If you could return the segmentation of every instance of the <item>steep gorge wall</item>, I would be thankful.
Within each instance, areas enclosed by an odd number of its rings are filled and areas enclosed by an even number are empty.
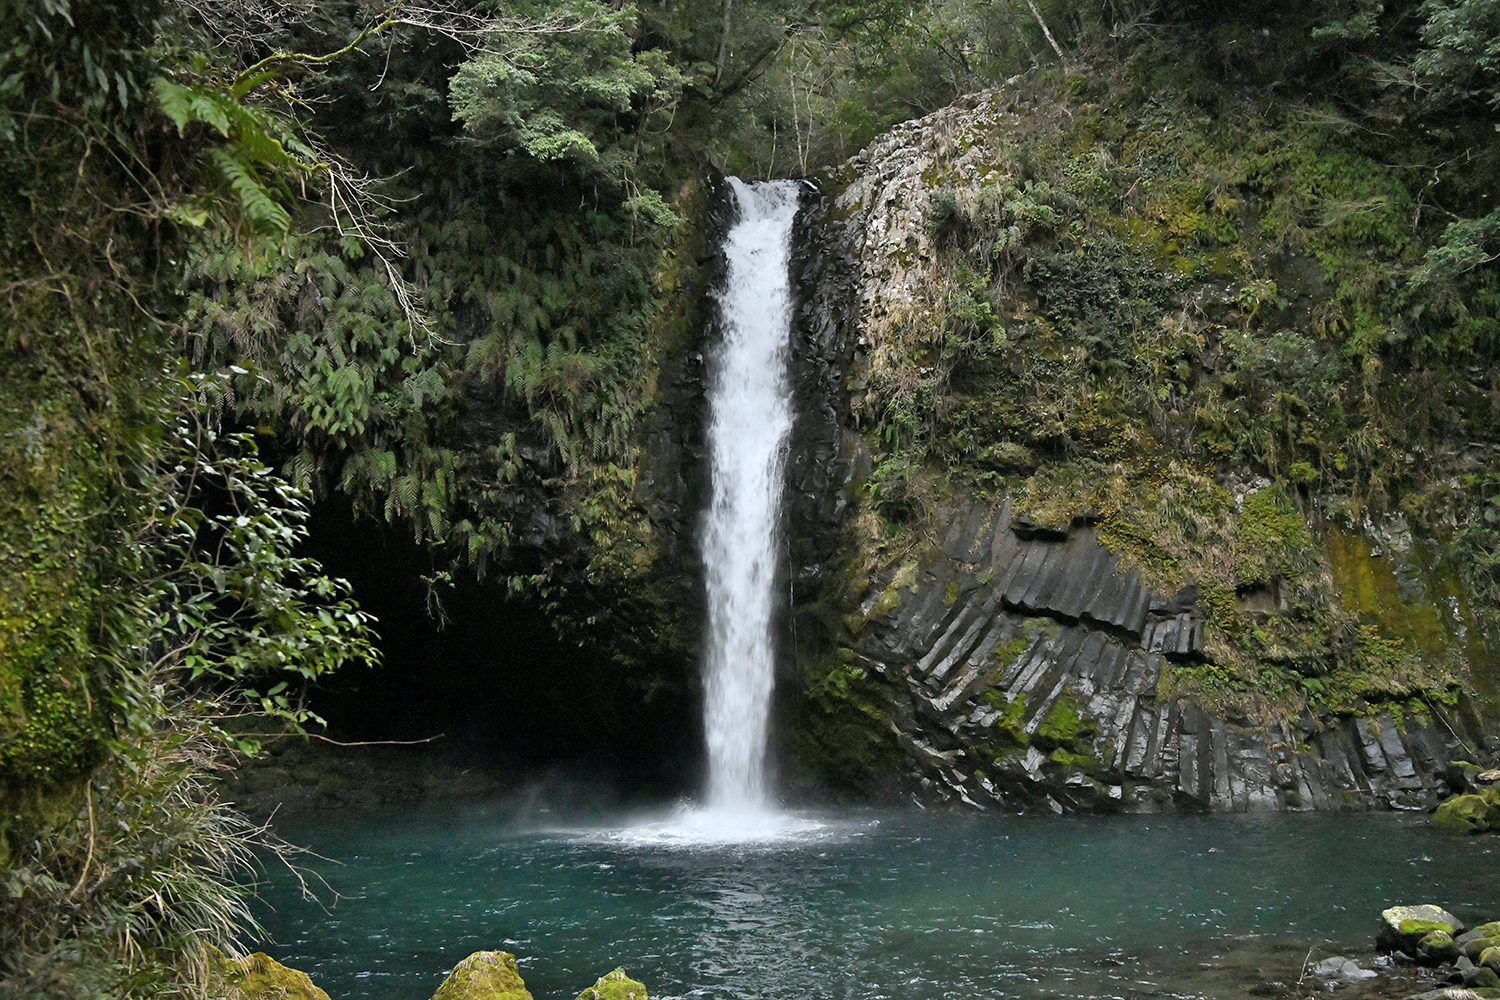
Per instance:
[[[1324,201],[1346,201],[1382,179],[1321,136],[1232,114],[1183,119],[1195,109],[1070,78],[981,94],[885,135],[831,178],[803,278],[810,290],[798,329],[798,382],[834,390],[821,404],[806,396],[791,464],[793,633],[789,678],[802,695],[785,708],[791,783],[986,807],[1271,809],[1430,806],[1456,777],[1449,761],[1493,758],[1496,740],[1493,596],[1472,587],[1474,554],[1462,546],[1484,500],[1458,488],[1496,465],[1489,364],[1471,358],[1390,372],[1394,358],[1352,347],[1361,254],[1374,274],[1399,271],[1401,250],[1382,245],[1378,227],[1302,236],[1269,223],[1290,213],[1310,170],[1339,176]]]
[[[1204,662],[1204,625],[1189,590],[1171,597],[1154,593],[1083,525],[1043,534],[1013,516],[1009,501],[997,507],[976,502],[952,511],[940,549],[880,572],[863,595],[850,666],[877,681],[907,775],[922,800],[1008,807],[1281,809],[1363,806],[1426,807],[1445,794],[1452,761],[1486,747],[1483,723],[1474,713],[1448,708],[1392,706],[1360,713],[1252,720],[1242,708],[1210,713],[1194,698],[1170,691],[1172,670]]]

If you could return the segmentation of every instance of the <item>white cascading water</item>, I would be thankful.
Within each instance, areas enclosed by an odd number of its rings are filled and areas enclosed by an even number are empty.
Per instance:
[[[719,298],[723,342],[716,356],[709,389],[711,498],[703,536],[708,605],[705,720],[709,757],[708,807],[714,812],[763,813],[768,809],[764,779],[768,717],[774,676],[773,616],[784,449],[792,421],[787,370],[791,313],[790,260],[793,221],[800,201],[801,182],[781,180],[750,185],[730,177],[740,214],[724,241],[728,277]]]
[[[708,608],[705,678],[705,725],[709,755],[707,807],[681,806],[666,818],[647,818],[603,836],[610,841],[634,846],[713,849],[719,846],[810,841],[832,835],[825,822],[780,811],[768,797],[764,775],[770,706],[773,684],[778,531],[785,449],[792,418],[788,373],[792,301],[790,263],[793,226],[803,182],[777,181],[749,184],[729,178],[740,216],[724,238],[727,278],[718,298],[723,340],[713,357],[708,390],[711,493],[702,536]]]

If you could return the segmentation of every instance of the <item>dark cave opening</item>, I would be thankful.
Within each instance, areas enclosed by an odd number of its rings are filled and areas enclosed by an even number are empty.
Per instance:
[[[503,580],[482,580],[460,569],[441,590],[441,615],[430,612],[427,580],[442,564],[403,529],[355,516],[347,499],[337,496],[317,503],[309,520],[310,537],[304,549],[334,575],[348,580],[361,607],[376,616],[383,662],[374,667],[348,666],[317,683],[309,693],[309,706],[328,722],[328,737],[345,742],[424,741],[413,750],[459,766],[507,771],[518,781],[545,774],[599,784],[630,797],[661,798],[691,793],[703,768],[697,703],[686,665],[660,667],[670,680],[649,691],[600,651],[581,648],[559,637],[540,606],[507,596]]]

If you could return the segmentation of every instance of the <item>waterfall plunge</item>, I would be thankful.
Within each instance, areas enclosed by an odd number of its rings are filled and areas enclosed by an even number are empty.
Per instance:
[[[719,298],[723,342],[716,355],[709,392],[712,493],[703,535],[708,604],[705,722],[709,756],[709,807],[719,813],[763,814],[768,811],[763,772],[774,669],[773,618],[784,451],[792,417],[786,368],[791,314],[790,259],[792,228],[801,189],[800,181],[775,181],[750,185],[730,177],[740,216],[724,240],[728,277]]]
[[[776,181],[749,185],[730,177],[739,217],[724,238],[727,278],[718,299],[723,339],[712,359],[708,392],[711,494],[702,534],[708,609],[705,675],[705,725],[709,755],[707,808],[682,806],[667,818],[646,820],[606,835],[606,839],[627,845],[714,849],[720,846],[813,841],[828,834],[829,826],[818,820],[780,812],[768,798],[763,775],[775,660],[773,637],[779,518],[786,443],[792,420],[787,373],[791,315],[790,258],[792,230],[802,188],[801,181]]]

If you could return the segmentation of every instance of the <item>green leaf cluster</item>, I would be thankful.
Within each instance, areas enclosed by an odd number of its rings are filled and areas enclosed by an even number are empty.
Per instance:
[[[184,11],[160,5],[34,0],[0,10],[5,66],[0,134],[0,181],[11,194],[0,217],[0,514],[0,868],[0,981],[17,997],[157,996],[190,982],[214,942],[229,945],[248,919],[237,877],[258,834],[215,796],[211,775],[254,744],[246,730],[272,716],[284,728],[311,720],[299,704],[301,683],[343,662],[374,656],[369,623],[342,586],[294,551],[304,534],[302,496],[257,460],[250,440],[219,432],[215,415],[224,380],[190,373],[184,352],[184,262],[201,234],[232,234],[244,244],[291,213],[254,200],[284,198],[307,164],[292,157],[271,119],[252,111],[182,52],[184,35],[162,42]],[[236,192],[225,177],[221,155],[260,171]],[[194,79],[192,94],[151,82]]]
[[[618,183],[628,180],[633,164],[633,150],[624,142],[632,131],[653,127],[646,119],[671,115],[688,77],[661,48],[636,49],[631,33],[637,15],[632,7],[615,8],[589,0],[570,0],[546,11],[548,17],[569,27],[551,33],[496,33],[489,44],[461,65],[450,81],[450,101],[455,119],[463,123],[468,134],[497,148],[520,151],[542,162],[559,160],[588,173],[595,172]]]

